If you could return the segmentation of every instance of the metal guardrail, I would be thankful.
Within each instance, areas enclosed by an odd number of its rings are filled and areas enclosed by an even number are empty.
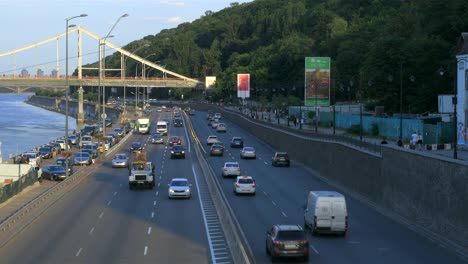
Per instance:
[[[381,145],[365,141],[362,141],[351,136],[344,135],[322,134],[324,133],[307,132],[304,130],[298,130],[284,127],[276,125],[272,123],[268,123],[254,119],[249,118],[241,113],[225,108],[220,108],[220,110],[231,114],[236,115],[252,123],[266,127],[267,127],[298,136],[305,137],[312,140],[317,140],[329,142],[337,143],[353,147],[357,149],[366,151],[374,154],[381,155]]]
[[[0,204],[6,201],[17,194],[24,190],[27,187],[33,184],[37,181],[37,173],[31,169],[27,174],[23,175],[20,176],[18,180],[5,185],[1,187],[0,188]]]
[[[227,244],[232,256],[234,263],[241,263],[250,264],[255,263],[255,259],[248,242],[237,219],[226,198],[220,184],[216,179],[216,175],[208,164],[201,151],[200,141],[198,139],[195,134],[189,118],[185,117],[195,142],[194,147],[196,154],[198,160],[208,187],[209,192],[215,207],[225,235]]]

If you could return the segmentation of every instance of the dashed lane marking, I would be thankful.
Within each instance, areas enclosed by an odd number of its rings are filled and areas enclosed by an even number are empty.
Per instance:
[[[101,212],[100,216],[99,214],[99,218],[102,218],[104,214],[104,212]]]
[[[145,246],[144,250],[144,254],[146,257],[148,250],[148,246]]]
[[[317,249],[313,246],[311,244],[310,249],[311,247],[313,251],[318,255],[319,255],[319,253]]]
[[[95,229],[95,227],[92,227],[90,231],[89,232],[90,235],[92,235]]]
[[[79,256],[81,253],[83,249],[81,248],[77,251],[76,256],[76,257],[80,257]]]
[[[151,218],[154,218],[154,214],[156,213],[152,212],[151,214]]]
[[[282,214],[286,219],[287,217],[287,216],[283,211]]]
[[[150,226],[148,229],[148,235],[152,234],[151,233],[152,228]]]

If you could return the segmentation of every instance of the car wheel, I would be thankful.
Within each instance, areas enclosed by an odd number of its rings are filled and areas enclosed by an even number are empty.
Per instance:
[[[304,230],[310,229],[309,228],[309,227],[304,217],[304,223],[303,227],[304,225]]]
[[[238,196],[238,194],[234,189],[233,191],[236,196]]]
[[[304,257],[303,255],[303,261],[308,262],[309,260],[309,255],[305,255]]]
[[[265,250],[267,255],[270,255],[270,251],[266,243],[265,248]]]
[[[252,195],[255,196],[256,196],[256,192],[253,192]]]
[[[132,190],[133,190],[133,186],[130,182],[129,184],[129,189]]]

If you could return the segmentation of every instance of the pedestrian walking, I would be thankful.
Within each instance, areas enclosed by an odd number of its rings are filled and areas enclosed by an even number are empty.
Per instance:
[[[37,177],[39,182],[42,182],[42,169],[41,167],[37,167]]]
[[[411,140],[410,142],[413,150],[414,149],[415,149],[417,143],[419,138],[417,133],[415,132],[417,131],[414,131],[411,136]]]
[[[417,148],[418,150],[422,150],[422,146],[423,142],[422,139],[422,135],[418,133],[417,134],[418,138],[417,141]]]
[[[297,125],[297,118],[295,118],[294,121],[294,126],[296,129]]]

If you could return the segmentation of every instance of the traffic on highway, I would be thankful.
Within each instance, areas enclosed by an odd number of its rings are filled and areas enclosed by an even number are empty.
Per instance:
[[[123,144],[118,145],[114,154],[93,165],[95,169],[89,177],[62,197],[38,218],[0,250],[3,263],[235,263],[225,229],[226,221],[218,209],[208,183],[214,181],[240,229],[238,236],[247,242],[246,254],[251,255],[253,264],[274,262],[287,263],[464,263],[448,250],[387,217],[343,190],[338,189],[321,180],[314,170],[293,160],[282,149],[274,149],[217,112],[197,111],[189,115],[178,107],[167,107],[170,111],[152,111],[149,117],[148,133],[135,131]],[[163,119],[173,120],[178,119],[177,123],[171,122],[163,130]]]

